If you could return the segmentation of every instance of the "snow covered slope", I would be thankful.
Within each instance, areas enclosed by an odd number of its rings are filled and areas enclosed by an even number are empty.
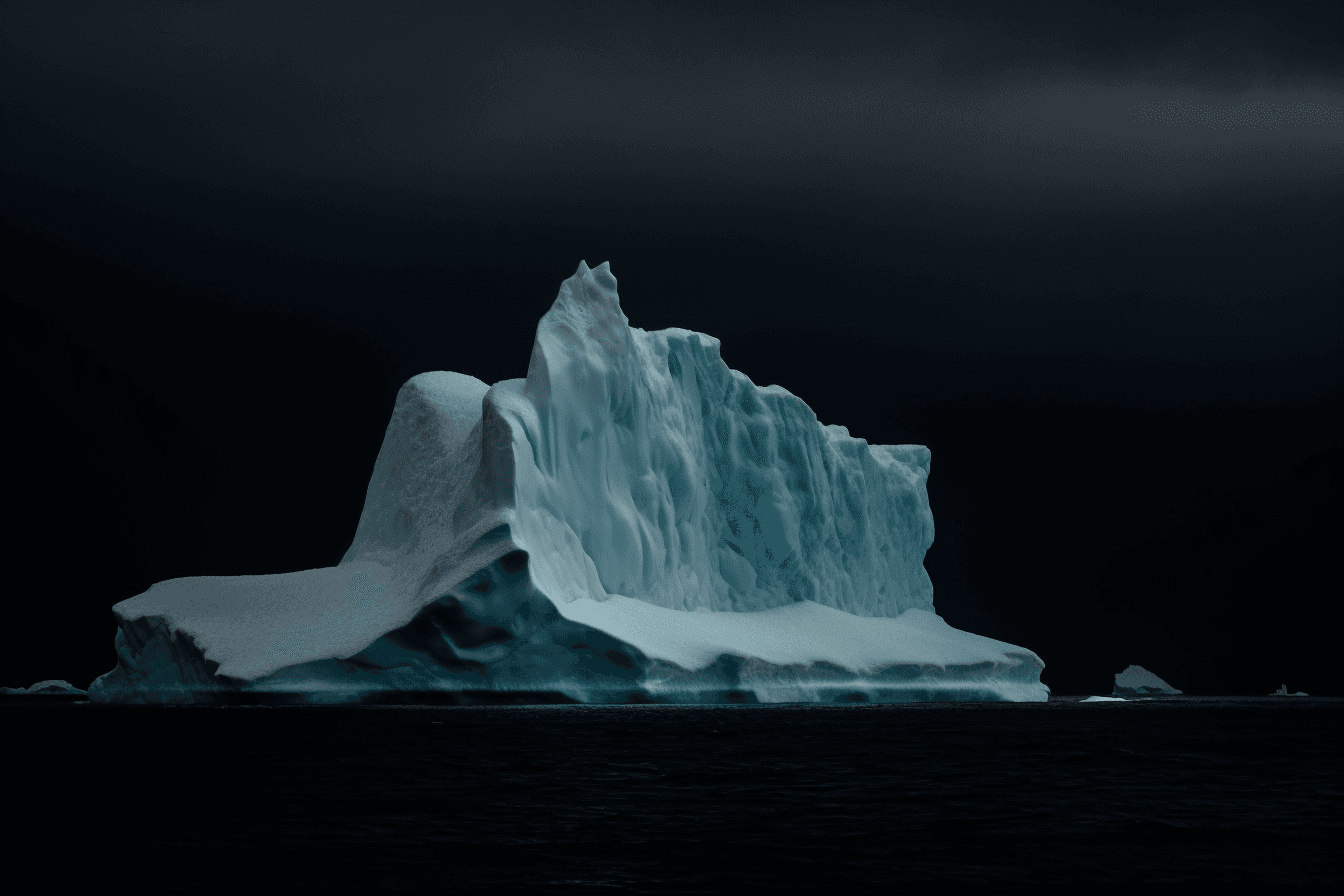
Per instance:
[[[676,328],[650,333],[628,326],[607,263],[591,270],[582,262],[538,326],[526,378],[486,384],[458,373],[422,373],[402,387],[374,469],[353,543],[338,567],[279,575],[175,578],[116,606],[118,667],[90,686],[95,702],[215,700],[234,692],[297,694],[308,700],[382,699],[413,691],[552,692],[579,701],[1046,699],[1039,658],[1031,651],[949,628],[933,611],[932,585],[922,563],[935,531],[925,488],[930,462],[926,447],[870,445],[838,426],[823,426],[803,401],[777,385],[760,388],[721,361],[718,339]]]

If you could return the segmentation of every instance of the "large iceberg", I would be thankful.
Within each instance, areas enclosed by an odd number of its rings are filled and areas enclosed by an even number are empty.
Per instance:
[[[1045,701],[1041,661],[1031,650],[954,629],[936,615],[923,558],[935,534],[926,489],[931,454],[925,446],[871,446],[840,426],[822,425],[804,402],[780,386],[759,387],[721,360],[718,339],[678,328],[650,332],[628,326],[609,267],[580,264],[538,326],[526,378],[487,384],[458,372],[418,374],[401,389],[376,462],[353,543],[336,567],[274,575],[189,577],[167,580],[116,606],[118,666],[90,685],[93,702],[400,701],[755,702],[961,700]]]

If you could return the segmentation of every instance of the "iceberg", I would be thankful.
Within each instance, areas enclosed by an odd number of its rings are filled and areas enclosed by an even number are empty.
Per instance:
[[[1123,671],[1116,674],[1112,696],[1139,697],[1156,694],[1169,695],[1179,695],[1183,692],[1171,686],[1151,672],[1140,666],[1130,665]]]
[[[841,426],[821,424],[804,401],[778,385],[760,387],[721,360],[719,340],[680,328],[649,332],[628,325],[609,266],[580,265],[537,326],[526,377],[487,384],[463,373],[423,372],[401,387],[374,468],[352,544],[337,566],[273,575],[203,576],[167,580],[115,605],[117,666],[90,685],[92,702],[666,702],[685,703],[955,700],[1045,701],[1041,659],[1030,650],[952,628],[933,610],[933,587],[922,563],[935,533],[926,488],[931,452],[918,445],[870,445]]]
[[[1271,696],[1310,696],[1304,692],[1294,692],[1290,693],[1287,689],[1286,683],[1276,691],[1268,695]]]

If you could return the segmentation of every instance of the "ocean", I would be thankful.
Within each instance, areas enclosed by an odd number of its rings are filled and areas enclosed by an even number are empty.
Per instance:
[[[1113,883],[1337,884],[1343,879],[1344,781],[1340,750],[1344,698],[1179,698],[1117,703],[950,703],[803,705],[109,707],[75,703],[10,702],[1,707],[6,747],[9,866],[49,869],[51,889],[85,873],[124,885],[174,891],[237,887],[415,892],[699,893],[815,889],[857,890],[957,883],[1018,887]]]

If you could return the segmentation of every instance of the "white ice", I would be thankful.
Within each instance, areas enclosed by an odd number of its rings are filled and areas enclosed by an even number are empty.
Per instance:
[[[798,684],[821,679],[872,699],[1046,699],[1039,658],[1029,650],[953,629],[936,615],[923,558],[935,534],[925,486],[931,457],[923,445],[872,446],[843,427],[822,425],[802,400],[780,386],[759,387],[721,361],[718,339],[677,328],[647,333],[627,324],[609,267],[580,264],[538,326],[526,378],[488,385],[463,373],[431,372],[414,377],[400,391],[370,482],[353,543],[337,567],[274,575],[171,579],[117,605],[119,667],[92,685],[94,700],[194,699],[222,688],[358,694],[381,689],[557,689],[581,700],[605,700],[634,691],[672,701],[732,690],[762,699],[827,699],[828,690]]]

